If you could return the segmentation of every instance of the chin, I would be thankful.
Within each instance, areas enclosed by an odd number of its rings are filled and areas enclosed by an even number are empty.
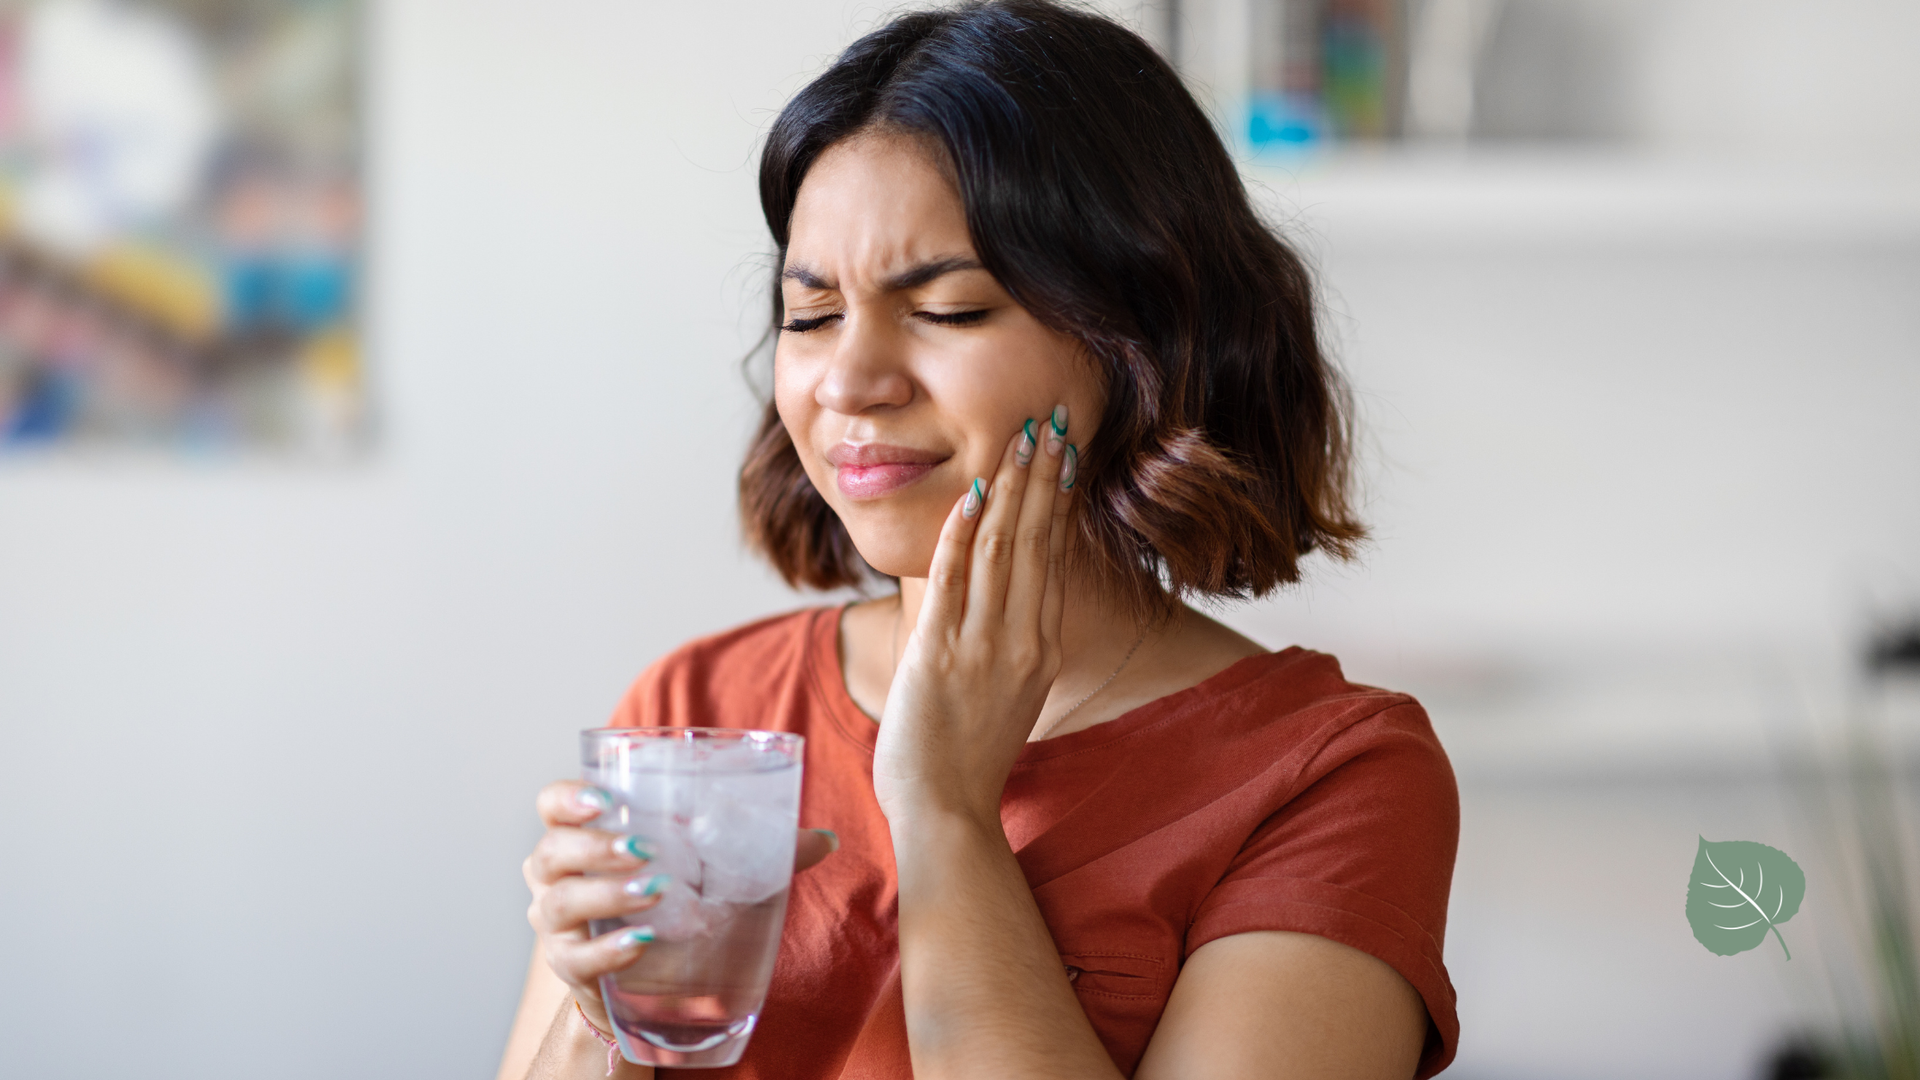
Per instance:
[[[889,529],[848,525],[849,534],[862,558],[878,573],[895,578],[923,578],[928,575],[938,536],[938,522],[933,529]]]

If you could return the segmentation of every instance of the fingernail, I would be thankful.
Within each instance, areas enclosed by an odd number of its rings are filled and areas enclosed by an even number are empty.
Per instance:
[[[1053,411],[1049,419],[1049,431],[1047,437],[1047,450],[1050,455],[1061,455],[1068,428],[1068,412],[1065,404],[1059,404]]]
[[[630,835],[618,838],[614,842],[614,847],[616,854],[627,856],[637,860],[646,861],[652,860],[655,855],[654,849],[645,841],[639,837]]]
[[[624,883],[623,891],[633,897],[650,897],[661,894],[671,882],[671,877],[663,874],[655,874],[643,877],[636,877]]]
[[[830,845],[830,851],[837,851],[840,847],[840,841],[837,835],[833,830],[821,828],[817,828],[809,830],[827,839]]]
[[[976,477],[973,481],[962,507],[963,518],[970,519],[978,515],[983,504],[985,496],[981,479]]]
[[[651,926],[639,926],[628,928],[620,933],[617,942],[619,947],[625,949],[634,948],[652,942],[655,938],[655,932]]]
[[[604,813],[612,809],[613,801],[607,793],[596,788],[588,787],[576,790],[575,797],[578,804],[583,808],[599,813]]]
[[[1017,465],[1025,467],[1030,464],[1037,446],[1034,420],[1030,418],[1023,422],[1022,437],[1016,448],[1015,460]]]
[[[1077,448],[1071,443],[1065,445],[1059,483],[1061,492],[1070,491],[1074,486],[1077,476]]]

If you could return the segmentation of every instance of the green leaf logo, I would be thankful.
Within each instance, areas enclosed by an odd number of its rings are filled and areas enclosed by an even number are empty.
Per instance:
[[[1790,961],[1791,955],[1777,925],[1793,918],[1805,896],[1805,874],[1788,855],[1767,845],[1745,841],[1708,842],[1702,836],[1687,895],[1686,914],[1697,940],[1716,955],[1732,955],[1758,947],[1771,929]]]

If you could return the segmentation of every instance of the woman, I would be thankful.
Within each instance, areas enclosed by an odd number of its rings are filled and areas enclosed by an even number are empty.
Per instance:
[[[640,677],[615,724],[775,727],[808,736],[802,821],[838,835],[804,831],[775,981],[739,1077],[1404,1077],[1432,1075],[1451,1059],[1458,1029],[1440,947],[1458,820],[1452,776],[1422,711],[1410,698],[1344,682],[1332,658],[1295,648],[1273,654],[1184,605],[1182,597],[1255,597],[1298,578],[1298,560],[1315,547],[1345,556],[1362,535],[1349,510],[1341,393],[1317,346],[1310,281],[1299,260],[1256,219],[1225,149],[1176,76],[1138,37],[1109,21],[1039,0],[1004,0],[900,17],[856,43],[784,109],[760,166],[763,208],[778,248],[774,398],[740,476],[747,535],[792,583],[828,588],[896,577],[896,596],[773,618],[683,647]],[[646,909],[646,869],[617,836],[580,827],[597,813],[597,792],[561,782],[540,795],[548,832],[526,864],[539,946],[501,1076],[599,1077],[607,1066],[597,976],[633,962],[645,943],[586,931],[587,921]]]

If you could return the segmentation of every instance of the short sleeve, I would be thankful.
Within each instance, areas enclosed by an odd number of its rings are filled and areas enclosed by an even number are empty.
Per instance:
[[[1451,1062],[1459,1039],[1455,993],[1441,958],[1445,919],[1458,833],[1458,797],[1452,771],[1422,708],[1403,698],[1399,703],[1337,731],[1314,757],[1282,804],[1255,830],[1201,904],[1187,935],[1186,955],[1212,940],[1252,931],[1293,931],[1324,937],[1364,951],[1393,967],[1422,995],[1431,1022],[1417,1077],[1430,1077]]]

